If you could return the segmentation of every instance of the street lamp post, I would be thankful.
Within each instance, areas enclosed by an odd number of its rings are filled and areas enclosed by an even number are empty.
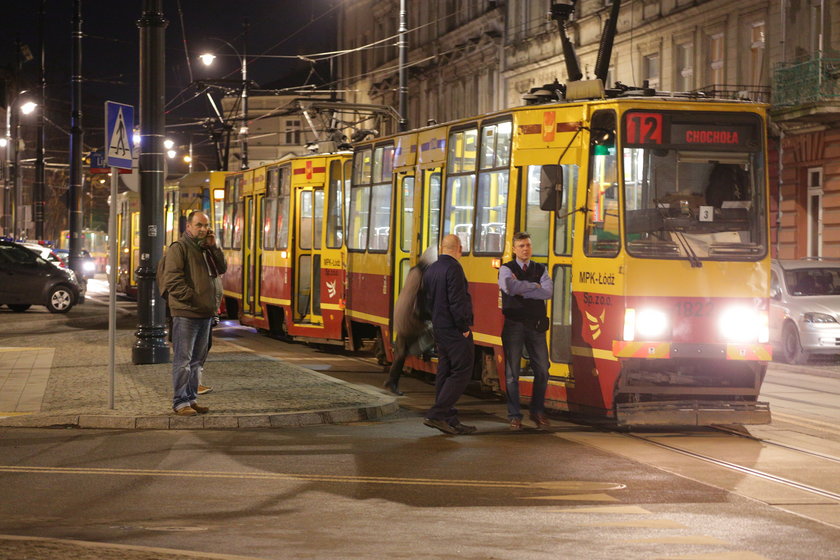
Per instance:
[[[234,45],[224,39],[216,38],[211,39],[224,43],[234,52],[240,63],[241,75],[240,102],[240,113],[239,117],[240,123],[239,134],[241,169],[244,170],[249,169],[248,150],[248,137],[249,133],[248,122],[248,90],[249,86],[247,74],[247,33],[249,25],[246,20],[243,24],[243,51],[241,55]],[[199,57],[206,66],[212,65],[217,55],[210,53],[204,53]]]

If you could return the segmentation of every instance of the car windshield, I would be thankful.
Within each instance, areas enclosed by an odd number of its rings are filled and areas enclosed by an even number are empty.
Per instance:
[[[822,267],[816,267],[791,270],[784,271],[785,283],[789,294],[793,296],[815,296],[840,295],[840,267],[836,268]]]

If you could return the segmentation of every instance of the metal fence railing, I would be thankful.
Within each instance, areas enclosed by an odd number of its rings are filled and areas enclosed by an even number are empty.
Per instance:
[[[776,106],[796,106],[806,104],[840,100],[840,59],[834,58],[827,58],[819,56],[799,63],[780,63],[774,71],[772,104]]]

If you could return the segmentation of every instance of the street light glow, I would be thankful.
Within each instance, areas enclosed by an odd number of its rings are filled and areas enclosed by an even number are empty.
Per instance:
[[[165,139],[164,142],[164,147],[168,150],[172,150],[172,149],[174,146],[174,141],[170,139]]]
[[[0,147],[5,148],[8,144],[8,139],[4,137],[2,138],[0,138]]]
[[[20,109],[22,113],[28,115],[35,111],[37,107],[37,103],[29,101],[21,105]]]
[[[167,152],[167,156],[171,159],[173,159],[176,157],[177,153],[174,149],[169,149]]]
[[[204,53],[199,56],[200,60],[202,61],[204,65],[208,66],[212,65],[216,57],[217,56],[211,53]]]

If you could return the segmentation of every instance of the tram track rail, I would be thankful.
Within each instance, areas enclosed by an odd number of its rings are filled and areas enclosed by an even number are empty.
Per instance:
[[[789,478],[721,459],[673,445],[643,435],[627,433],[622,436],[653,445],[660,448],[742,474],[758,478],[834,501],[840,502],[840,493],[831,491],[808,484],[795,481]],[[760,442],[764,444],[771,445],[812,456],[840,464],[840,458],[814,452],[800,448],[745,435],[734,430],[721,429],[721,431]]]

